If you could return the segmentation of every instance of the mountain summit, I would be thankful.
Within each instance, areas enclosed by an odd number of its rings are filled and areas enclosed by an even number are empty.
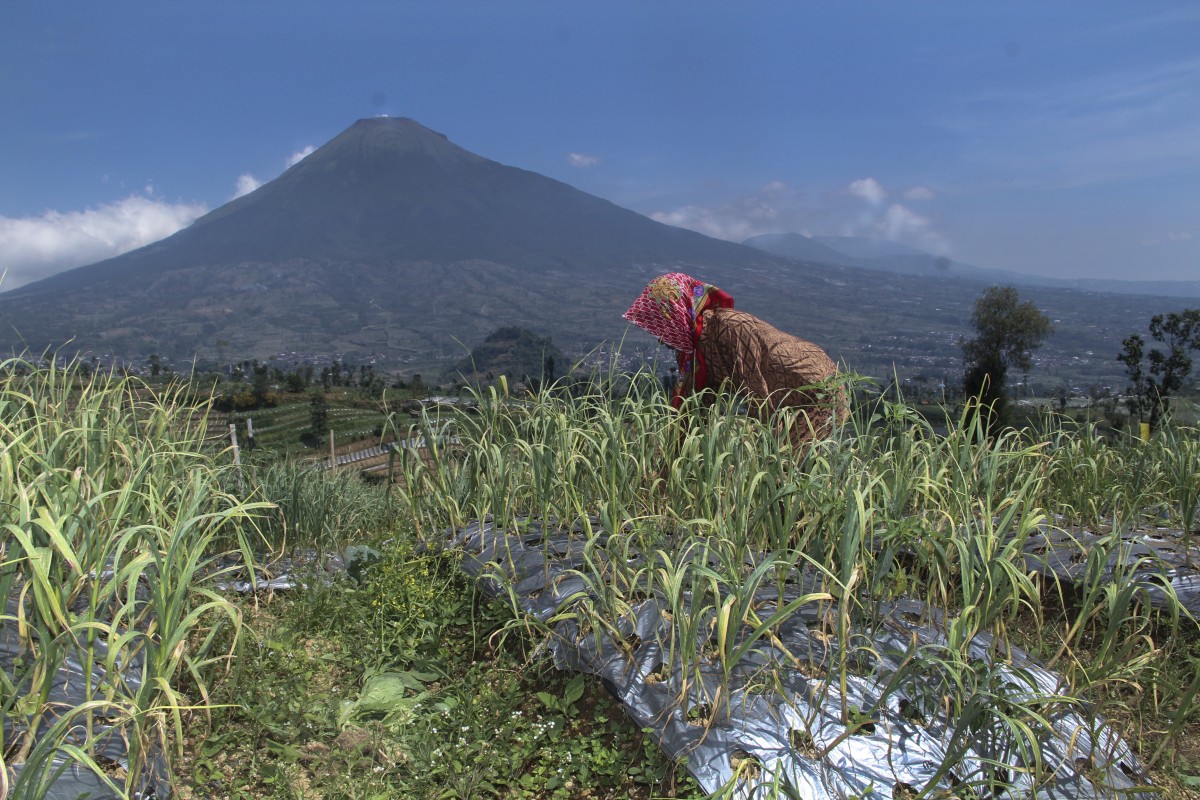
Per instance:
[[[153,352],[176,357],[215,355],[218,339],[226,352],[259,356],[286,351],[356,352],[410,359],[459,355],[457,341],[477,341],[500,325],[517,324],[557,336],[565,343],[592,343],[625,329],[619,313],[649,275],[676,266],[711,274],[735,267],[780,263],[771,255],[659,223],[552,179],[473,154],[409,118],[362,119],[272,181],[206,215],[171,237],[115,258],[71,270],[0,295],[1,343],[38,350],[71,341],[74,348],[131,357]]]

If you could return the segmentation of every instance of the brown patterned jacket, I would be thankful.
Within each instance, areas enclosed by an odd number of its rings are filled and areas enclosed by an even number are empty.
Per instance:
[[[738,310],[718,308],[702,312],[703,325],[697,346],[706,363],[707,376],[704,388],[718,389],[726,385],[758,402],[756,412],[765,420],[783,405],[801,412],[793,421],[789,437],[793,445],[798,448],[814,437],[826,437],[832,432],[835,422],[846,417],[847,405],[844,387],[822,385],[838,374],[838,367],[819,346],[786,333],[747,313]]]

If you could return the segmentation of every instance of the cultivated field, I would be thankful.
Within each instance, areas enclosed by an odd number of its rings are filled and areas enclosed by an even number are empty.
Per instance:
[[[177,390],[9,361],[0,390],[0,522],[4,526],[3,773],[11,797],[56,797],[81,785],[117,796],[170,786],[180,797],[703,797],[666,728],[677,713],[706,745],[763,699],[828,711],[829,724],[791,724],[781,733],[800,762],[831,766],[859,735],[893,743],[875,751],[895,780],[833,790],[846,797],[1041,797],[1080,774],[1093,786],[1155,783],[1167,796],[1186,797],[1200,770],[1194,700],[1200,684],[1197,629],[1170,574],[1153,581],[1160,559],[1129,547],[1133,536],[1150,536],[1190,560],[1200,482],[1198,430],[1169,424],[1144,443],[1046,415],[1035,428],[987,440],[957,415],[935,427],[900,402],[862,408],[836,437],[801,454],[779,449],[781,418],[765,425],[725,403],[679,415],[667,409],[654,381],[637,379],[617,398],[598,380],[594,394],[508,398],[502,386],[481,392],[477,408],[421,418],[390,416],[384,435],[425,438],[431,449],[397,451],[391,485],[365,483],[351,472],[318,472],[259,451],[239,470],[204,437],[206,423]],[[651,666],[664,716],[634,724],[597,678],[553,670],[543,652],[561,638],[566,623],[577,643]],[[481,519],[520,538],[536,519],[543,533],[523,539],[576,588],[551,602],[514,582],[513,548],[445,548],[446,532]],[[802,796],[772,761],[731,747],[723,762],[730,796]],[[1065,760],[1045,747],[1047,731],[1069,716],[1096,738],[1109,726],[1133,748],[1132,759],[1106,764],[1115,745]],[[903,599],[918,602],[933,637],[885,638],[885,610]],[[1030,559],[1049,540],[1086,542],[1062,576]],[[915,736],[940,755],[920,785],[902,776],[905,749]],[[1016,692],[1011,679],[1045,668],[1063,680]],[[655,603],[654,636],[631,637],[628,621]],[[462,571],[473,559],[498,602],[484,597]],[[821,651],[793,652],[799,621]],[[284,568],[293,579],[289,589],[267,590],[265,581]],[[1006,757],[980,756],[983,735]],[[261,581],[247,593],[233,586],[252,574]]]

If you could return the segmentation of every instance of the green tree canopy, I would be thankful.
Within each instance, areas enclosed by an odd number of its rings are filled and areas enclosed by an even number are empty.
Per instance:
[[[971,321],[978,334],[961,342],[964,358],[964,390],[969,402],[977,398],[985,432],[989,432],[995,424],[1006,421],[1006,400],[1005,387],[1008,370],[1014,367],[1026,372],[1032,367],[1032,354],[1053,330],[1051,320],[1030,301],[1021,302],[1017,288],[1009,286],[992,286],[977,299]]]
[[[539,336],[524,328],[513,326],[499,328],[492,333],[479,345],[473,349],[468,357],[455,366],[456,373],[470,380],[476,380],[489,374],[494,377],[504,374],[515,380],[538,381],[552,381],[561,371],[566,362],[562,353],[554,344],[551,338]]]
[[[1123,349],[1116,359],[1124,364],[1130,380],[1129,406],[1132,412],[1147,417],[1152,426],[1157,426],[1165,412],[1168,398],[1183,388],[1184,382],[1192,368],[1191,350],[1200,350],[1200,309],[1187,309],[1182,312],[1156,315],[1150,320],[1149,331],[1152,338],[1165,346],[1165,351],[1156,348],[1146,353],[1146,343],[1142,336],[1135,333],[1124,340]]]
[[[324,392],[314,392],[310,400],[310,424],[308,432],[309,438],[319,443],[322,436],[329,430],[328,409],[328,402]]]

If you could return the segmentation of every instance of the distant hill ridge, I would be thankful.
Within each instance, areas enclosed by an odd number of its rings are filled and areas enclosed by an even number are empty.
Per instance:
[[[552,381],[566,372],[571,367],[564,355],[549,337],[540,337],[525,329],[513,326],[497,329],[489,335],[444,376],[450,380],[465,379],[471,381],[486,379],[503,374],[517,380],[531,379]]]
[[[753,236],[742,243],[782,257],[816,261],[903,274],[958,278],[1019,286],[1069,288],[1084,291],[1152,295],[1165,297],[1200,298],[1200,281],[1157,281],[1102,279],[1061,279],[1005,270],[982,268],[940,257],[900,243],[861,237],[818,236],[808,237],[798,233],[774,233]]]

